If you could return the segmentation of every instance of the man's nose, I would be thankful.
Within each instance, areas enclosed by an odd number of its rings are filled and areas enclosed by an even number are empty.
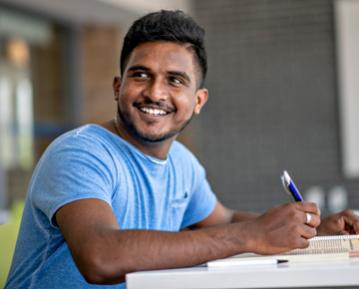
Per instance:
[[[154,102],[162,101],[166,100],[168,94],[167,91],[166,87],[162,81],[158,79],[156,80],[154,80],[149,83],[145,91],[145,96],[150,99]]]

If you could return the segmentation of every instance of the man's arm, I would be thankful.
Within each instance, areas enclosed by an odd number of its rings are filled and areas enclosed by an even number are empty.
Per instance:
[[[253,252],[266,254],[277,253],[296,248],[302,248],[308,246],[308,238],[312,237],[317,233],[315,227],[320,224],[317,206],[312,203],[290,203],[279,206],[256,218],[248,219],[241,222],[224,225],[219,224],[211,227],[180,232],[169,232],[142,230],[121,230],[110,206],[103,201],[96,199],[85,199],[70,203],[60,208],[56,214],[56,220],[68,244],[77,267],[89,283],[110,284],[125,281],[125,274],[136,271],[191,266],[203,263],[209,260],[221,258],[244,252]],[[306,212],[310,212],[313,216],[310,226],[305,224]]]
[[[196,229],[208,227],[216,225],[233,223],[237,222],[246,221],[257,217],[261,214],[250,212],[245,212],[235,211],[228,208],[218,201],[217,201],[216,205],[213,211],[208,217],[201,221],[191,226],[192,229]]]

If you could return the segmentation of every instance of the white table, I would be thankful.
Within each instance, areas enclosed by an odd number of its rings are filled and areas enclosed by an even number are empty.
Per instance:
[[[212,268],[202,267],[150,271],[127,274],[126,279],[127,285],[127,289],[202,289],[257,288],[316,288],[321,287],[328,288],[359,288],[359,258],[354,258],[350,260],[302,263],[286,263],[275,265],[253,265],[245,267]]]

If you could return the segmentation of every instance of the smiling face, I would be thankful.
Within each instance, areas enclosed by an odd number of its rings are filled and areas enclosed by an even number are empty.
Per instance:
[[[118,113],[120,117],[120,127],[132,138],[141,143],[159,143],[167,140],[172,141],[189,122],[194,114],[198,114],[207,99],[207,89],[197,89],[200,79],[200,73],[192,51],[189,44],[179,44],[171,42],[156,41],[141,44],[132,51],[121,80],[115,77],[114,86],[115,97],[118,102]]]

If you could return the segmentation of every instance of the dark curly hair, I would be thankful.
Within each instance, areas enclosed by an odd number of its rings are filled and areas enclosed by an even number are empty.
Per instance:
[[[131,53],[137,46],[143,43],[153,41],[167,41],[181,43],[186,43],[190,44],[200,68],[200,77],[199,86],[203,87],[207,71],[207,60],[206,51],[204,45],[204,37],[205,33],[204,29],[197,24],[190,16],[179,10],[174,11],[162,10],[161,11],[150,13],[140,18],[134,22],[125,36],[122,49],[120,61],[120,70],[122,75],[124,71]]]

